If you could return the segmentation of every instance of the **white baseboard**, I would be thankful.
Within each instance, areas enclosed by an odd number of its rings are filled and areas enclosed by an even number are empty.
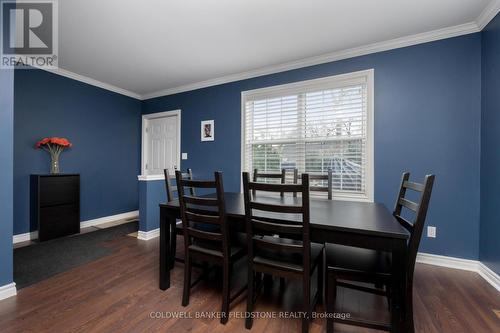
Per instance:
[[[12,283],[2,286],[0,286],[0,300],[1,300],[17,295],[17,290],[15,282],[12,282]]]
[[[13,244],[24,242],[36,239],[38,238],[38,231],[33,231],[31,232],[30,232],[22,234],[13,235]]]
[[[493,271],[491,269],[481,262],[479,262],[479,268],[478,272],[483,278],[484,279],[499,291],[500,291],[500,276]]]
[[[107,216],[91,220],[83,221],[79,224],[81,228],[85,228],[94,226],[98,226],[98,225],[116,221],[121,220],[138,218],[139,214],[138,210],[134,211],[119,214],[110,216]]]
[[[131,219],[138,218],[140,212],[136,210],[137,211],[133,211],[99,218],[80,222],[80,228],[84,228],[96,226],[103,224],[120,220]],[[38,231],[33,231],[28,233],[13,235],[13,244],[33,240],[38,238]]]
[[[500,291],[500,276],[494,272],[489,268],[485,265],[479,261],[445,256],[423,253],[418,252],[416,260],[419,263],[427,264],[444,267],[463,270],[475,272],[479,274],[483,278],[490,284],[498,291]]]
[[[158,228],[150,231],[138,231],[137,239],[147,241],[160,236],[160,229]]]

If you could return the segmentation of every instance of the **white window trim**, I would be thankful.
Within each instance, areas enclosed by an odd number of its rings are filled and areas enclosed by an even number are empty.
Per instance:
[[[138,176],[138,180],[145,181],[160,180],[164,180],[165,178],[163,174],[159,175],[148,175],[146,171],[146,163],[148,159],[147,139],[146,141],[147,134],[146,129],[148,120],[168,117],[177,116],[177,141],[178,151],[177,162],[177,166],[180,167],[181,159],[181,109],[176,110],[154,113],[150,114],[146,114],[142,116],[142,125],[141,148],[141,175]]]
[[[327,84],[331,87],[348,85],[363,80],[367,85],[367,132],[366,136],[368,142],[366,146],[366,171],[365,186],[366,196],[354,195],[350,195],[347,193],[339,193],[334,191],[334,200],[374,202],[374,69],[369,69],[361,71],[309,80],[251,90],[241,92],[241,148],[240,171],[243,172],[245,153],[245,103],[248,98],[268,97],[273,94],[278,96],[284,92],[289,93],[295,90],[302,91],[306,88],[313,88],[316,86],[321,87]],[[243,192],[243,187],[241,182],[240,192]]]

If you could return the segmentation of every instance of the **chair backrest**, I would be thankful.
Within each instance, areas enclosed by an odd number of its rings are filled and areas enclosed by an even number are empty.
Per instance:
[[[407,254],[409,278],[412,279],[413,275],[416,257],[426,217],[435,177],[434,175],[428,175],[426,176],[423,184],[413,182],[409,181],[410,173],[405,171],[402,176],[400,187],[393,214],[401,225],[407,229],[410,233],[410,239],[408,243],[408,250]],[[419,195],[417,202],[412,201],[406,198],[407,190],[411,190],[417,192]],[[414,218],[410,221],[402,215],[403,207],[413,213]]]
[[[259,182],[259,180],[275,179],[279,179],[281,184],[285,184],[286,174],[286,170],[284,169],[281,170],[281,173],[267,173],[259,172],[257,168],[255,170],[254,168],[253,178],[253,182]],[[255,195],[257,191],[253,191],[253,195]],[[285,195],[281,192],[281,196]]]
[[[214,176],[215,180],[202,180],[184,179],[183,175],[180,171],[176,171],[176,176],[183,229],[186,253],[193,240],[199,240],[220,244],[220,250],[227,259],[229,251],[229,235],[226,220],[226,216],[222,176],[222,172],[215,172]],[[200,197],[190,193],[188,196],[185,192],[185,188],[191,188],[195,189],[199,188],[207,190],[211,189],[215,191],[215,195],[211,197],[205,196]],[[205,224],[211,225],[210,232],[196,227]]]
[[[171,202],[171,201],[175,200],[174,193],[178,191],[177,189],[177,185],[172,185],[172,180],[176,180],[176,175],[170,175],[169,171],[168,169],[164,169],[164,174],[165,182],[167,197],[167,202]],[[193,179],[192,172],[193,171],[189,168],[188,168],[186,173],[182,173],[183,178],[188,179]],[[194,195],[194,188],[190,188],[190,191],[191,195]]]
[[[328,192],[328,200],[333,200],[333,174],[332,169],[328,169],[327,174],[319,175],[313,175],[309,174],[309,180],[312,184],[316,180],[320,180],[322,184],[325,179],[326,181],[326,186],[322,185],[317,185],[313,184],[309,187],[309,191],[314,192]],[[303,177],[296,172],[294,174],[293,184],[297,184],[299,179]],[[297,193],[294,193],[293,196],[297,196]]]
[[[248,252],[249,257],[253,257],[254,253],[254,248],[263,249],[280,250],[295,253],[301,253],[303,256],[303,261],[304,269],[310,270],[310,239],[309,224],[310,220],[309,185],[309,174],[303,174],[301,184],[271,184],[254,182],[250,182],[250,178],[247,172],[242,172],[245,204],[246,225]],[[276,196],[275,203],[268,202],[273,197],[257,197],[252,194],[254,190],[279,193],[292,193],[294,192],[302,194],[300,198],[289,197],[285,198],[280,198]],[[281,238],[297,239],[301,239],[303,242],[272,242],[262,238],[261,235],[277,235]],[[292,214],[295,218],[285,219]],[[297,216],[300,216],[300,221],[297,221]]]

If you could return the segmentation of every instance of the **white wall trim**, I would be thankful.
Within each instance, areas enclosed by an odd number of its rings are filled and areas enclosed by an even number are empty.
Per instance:
[[[491,1],[487,6],[482,12],[476,20],[476,24],[477,24],[480,30],[483,30],[490,21],[497,15],[500,10],[500,0],[491,0]]]
[[[39,68],[48,72],[62,76],[94,86],[107,90],[123,95],[134,98],[140,100],[142,99],[141,95],[113,85],[96,80],[86,76],[82,75],[60,68],[55,69]]]
[[[144,100],[198,89],[246,79],[290,70],[329,62],[336,61],[389,50],[460,36],[481,31],[496,15],[500,10],[500,0],[492,0],[486,8],[481,13],[475,21],[463,24],[427,32],[394,39],[340,51],[325,54],[285,63],[233,74],[217,78],[183,85],[145,94],[142,95],[86,76],[78,74],[62,68],[54,69],[40,68],[43,70],[79,81],[140,100]]]
[[[107,216],[95,219],[80,222],[80,227],[83,228],[89,227],[96,226],[103,224],[120,220],[131,219],[135,219],[139,217],[139,211],[138,210],[114,215],[110,216]]]
[[[163,174],[161,175],[138,175],[138,180],[141,181],[147,181],[164,180],[165,178]]]
[[[498,291],[500,291],[500,279],[499,275],[494,272],[481,262],[476,260],[472,260],[425,253],[418,252],[416,260],[419,264],[420,263],[444,267],[469,271],[476,272],[490,284]]]
[[[147,175],[146,165],[148,149],[146,145],[147,143],[147,133],[146,131],[148,120],[161,118],[172,117],[177,117],[177,149],[178,147],[177,156],[177,168],[181,169],[180,168],[181,162],[181,131],[182,127],[181,118],[181,109],[174,110],[154,113],[146,114],[142,115],[141,146],[141,175],[137,176],[139,180],[157,180],[164,179],[164,175]]]
[[[453,257],[432,254],[419,252],[417,255],[416,261],[419,263],[427,264],[444,267],[463,270],[472,271],[477,271],[478,265],[478,261]]]
[[[478,273],[489,283],[499,291],[500,291],[500,276],[494,272],[482,262],[479,262],[478,269]]]
[[[34,231],[30,232],[21,234],[13,235],[13,244],[24,242],[36,239],[38,238],[38,231]]]
[[[475,21],[469,23],[417,34],[349,49],[325,54],[285,63],[248,71],[190,84],[180,86],[142,95],[142,100],[169,95],[222,84],[251,78],[306,67],[355,57],[419,44],[465,35],[481,31]]]
[[[12,283],[2,286],[0,286],[0,300],[1,300],[17,295],[17,290],[15,282],[12,282]]]
[[[80,222],[80,228],[86,228],[120,220],[131,219],[135,219],[139,217],[139,211],[133,211],[99,218]],[[38,231],[34,231],[30,232],[21,234],[13,235],[13,244],[34,240],[38,238]]]
[[[138,236],[136,237],[140,240],[148,241],[157,237],[159,237],[160,233],[160,229],[158,228],[150,231],[138,231]]]

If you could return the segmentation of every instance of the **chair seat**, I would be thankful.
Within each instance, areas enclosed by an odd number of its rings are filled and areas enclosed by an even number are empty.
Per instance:
[[[208,231],[219,231],[219,228],[216,226],[208,224],[202,223],[196,223],[196,228],[201,230]],[[177,220],[175,226],[175,233],[178,235],[183,235],[183,229],[182,220]]]
[[[255,264],[265,265],[283,270],[295,272],[303,272],[303,256],[299,253],[292,253],[284,251],[273,251],[265,249],[255,249],[256,254],[253,260]],[[318,260],[321,256],[324,246],[321,244],[311,243],[311,254],[310,267],[312,271],[318,263]],[[269,236],[264,236],[263,239],[267,241],[285,244],[300,244],[303,242],[294,240]]]
[[[221,244],[217,242],[201,241],[198,240],[194,243],[188,247],[189,250],[204,254],[213,256],[223,258],[222,248]],[[240,246],[236,245],[230,247],[230,258],[241,257],[245,253],[245,249]]]
[[[335,244],[326,244],[326,265],[328,271],[332,271],[351,274],[360,274],[384,276],[390,276],[391,270],[391,254],[387,252],[341,245]]]
[[[182,222],[181,220],[177,220],[175,226],[175,234],[178,235],[183,235],[183,231]]]

